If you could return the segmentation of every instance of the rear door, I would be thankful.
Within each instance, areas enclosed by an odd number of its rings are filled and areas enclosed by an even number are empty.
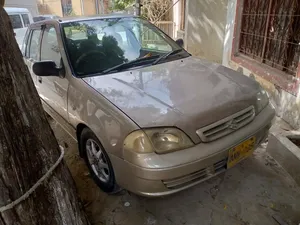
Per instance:
[[[27,66],[29,70],[32,77],[32,79],[36,87],[37,87],[37,77],[34,73],[32,69],[33,64],[41,59],[40,58],[40,54],[39,56],[40,48],[41,32],[41,28],[34,28],[36,29],[32,29],[28,30],[27,35],[24,42],[23,54],[25,63]]]

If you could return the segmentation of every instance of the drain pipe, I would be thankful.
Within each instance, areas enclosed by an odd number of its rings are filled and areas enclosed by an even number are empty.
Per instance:
[[[141,0],[136,0],[135,3],[135,14],[136,16],[140,16],[141,12]]]
[[[99,0],[95,0],[96,15],[97,14],[99,14]]]
[[[84,15],[84,2],[83,1],[85,0],[80,0],[81,6],[81,14]]]

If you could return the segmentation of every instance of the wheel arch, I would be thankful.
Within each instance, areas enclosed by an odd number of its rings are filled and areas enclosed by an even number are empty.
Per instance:
[[[80,143],[81,135],[82,131],[86,128],[90,129],[86,124],[80,123],[76,126],[76,134],[78,145],[78,149],[80,157],[83,157],[83,153],[81,148],[80,147]]]

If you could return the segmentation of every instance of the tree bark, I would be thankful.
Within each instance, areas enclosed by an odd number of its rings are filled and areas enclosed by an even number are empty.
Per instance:
[[[57,160],[60,155],[59,147],[47,120],[38,95],[27,67],[24,63],[22,56],[13,34],[13,30],[8,16],[0,4],[0,121],[0,207],[5,205],[17,199],[32,187],[49,169]],[[0,213],[0,225],[24,224],[27,225],[51,225],[61,224],[72,225],[80,225],[89,224],[80,206],[74,183],[66,164],[62,161],[49,178],[40,186],[25,200],[11,209]]]

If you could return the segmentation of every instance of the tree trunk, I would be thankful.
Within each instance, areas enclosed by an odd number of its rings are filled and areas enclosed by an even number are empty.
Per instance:
[[[12,27],[9,18],[0,4],[0,118],[0,208],[17,199],[32,187],[49,169],[58,159],[60,155],[59,147],[47,120],[40,101],[29,72],[23,61],[21,53],[14,37]],[[62,161],[49,178],[44,182],[25,200],[21,202],[13,208],[0,213],[0,225],[24,224],[33,225],[54,225],[58,224],[75,225],[89,224],[79,204],[74,183],[66,164]],[[1,5],[4,1],[0,0]]]

